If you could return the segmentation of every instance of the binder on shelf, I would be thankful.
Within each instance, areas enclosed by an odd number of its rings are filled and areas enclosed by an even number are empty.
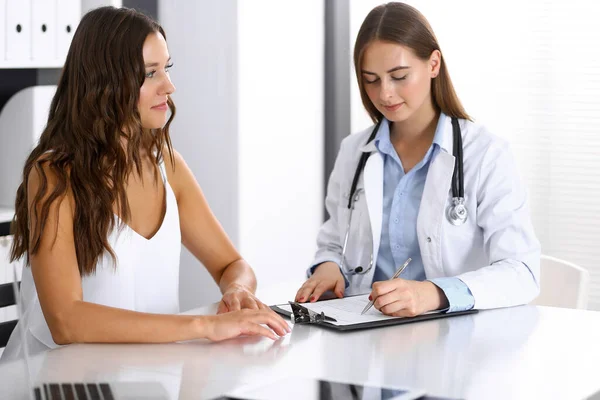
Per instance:
[[[58,60],[60,64],[64,64],[73,36],[81,18],[81,0],[56,0],[57,24],[57,44],[56,48]]]
[[[6,4],[5,51],[5,57],[6,61],[22,61],[26,63],[31,62],[31,0],[5,0]]]
[[[32,62],[43,64],[51,63],[56,61],[57,31],[57,9],[55,0],[50,1],[46,0],[31,0],[31,8],[32,12],[31,16],[32,36]]]
[[[4,62],[6,55],[6,46],[5,48],[6,40],[6,0],[0,0],[0,63]]]

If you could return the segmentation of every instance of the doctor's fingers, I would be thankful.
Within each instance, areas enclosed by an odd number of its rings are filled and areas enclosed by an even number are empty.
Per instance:
[[[380,310],[383,314],[398,317],[413,317],[419,314],[416,303],[412,297],[405,299],[401,299],[388,304],[381,308]]]
[[[319,282],[319,280],[315,279],[314,276],[310,278],[301,286],[296,295],[296,301],[301,302],[309,301],[308,300],[314,289],[317,285]]]
[[[375,298],[394,291],[399,290],[401,291],[407,287],[406,282],[402,279],[399,278],[385,281],[380,281],[373,283],[372,287],[372,291],[371,295]]]
[[[338,279],[334,288],[334,292],[336,296],[340,298],[344,296],[345,286],[345,282],[343,279]]]
[[[321,296],[322,294],[328,290],[334,290],[336,287],[336,281],[334,280],[321,280],[316,286],[310,298],[310,302],[314,302],[318,300]]]
[[[404,300],[406,299],[402,298],[400,293],[396,291],[392,291],[374,298],[374,307],[379,310],[380,310],[389,304],[391,304],[400,300]]]

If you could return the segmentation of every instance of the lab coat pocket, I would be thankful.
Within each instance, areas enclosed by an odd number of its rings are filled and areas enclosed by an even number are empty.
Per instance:
[[[444,217],[443,228],[442,226],[443,237],[458,243],[467,243],[472,241],[475,239],[477,231],[477,226],[474,227],[469,224],[468,221],[461,225],[456,226],[452,224]]]
[[[478,267],[478,256],[483,245],[482,238],[482,230],[477,224],[474,213],[470,212],[467,220],[464,224],[456,226],[450,223],[445,215],[442,224],[442,238],[441,242],[442,252],[445,255],[443,265],[445,272],[448,276],[452,276],[458,273],[458,269],[467,270]],[[471,212],[471,207],[467,209]]]
[[[462,225],[454,225],[448,220],[447,211],[447,206],[452,203],[447,203],[446,206],[445,213],[442,224],[442,236],[447,246],[456,247],[458,246],[465,251],[475,245],[478,230],[480,230],[476,222],[474,212],[470,212],[473,209],[467,206],[468,214],[467,220]]]

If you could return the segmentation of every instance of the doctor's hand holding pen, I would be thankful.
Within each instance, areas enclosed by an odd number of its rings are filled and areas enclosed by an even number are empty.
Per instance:
[[[448,301],[443,291],[433,283],[429,281],[418,281],[397,278],[384,281],[373,282],[372,291],[368,299],[374,302],[373,306],[385,315],[400,317],[411,317],[423,314],[430,311],[444,309],[448,307]]]
[[[372,286],[372,291],[369,297],[369,302],[363,310],[361,314],[365,314],[370,308],[374,306],[385,315],[401,317],[413,317],[430,311],[448,308],[449,304],[446,296],[438,286],[428,281],[420,281],[400,279],[401,274],[411,261],[413,259],[409,257],[404,264],[400,266],[392,277],[385,281],[374,282]]]
[[[300,302],[315,302],[327,291],[331,291],[339,298],[343,298],[345,287],[345,281],[339,266],[333,262],[325,262],[318,265],[311,276],[302,286],[298,291],[296,295],[295,301]]]

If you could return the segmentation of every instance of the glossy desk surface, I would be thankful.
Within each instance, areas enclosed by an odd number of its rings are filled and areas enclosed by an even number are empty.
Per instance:
[[[228,391],[295,376],[423,389],[430,395],[454,398],[483,399],[584,399],[600,390],[600,312],[531,306],[484,311],[476,314],[356,332],[339,333],[312,326],[295,325],[292,333],[276,342],[267,339],[243,338],[214,344],[204,340],[182,343],[154,345],[71,345],[33,357],[30,368],[34,381],[160,381],[173,399],[214,398]],[[25,398],[25,378],[23,362],[0,363],[0,399]],[[215,312],[215,305],[187,312],[201,314]]]

